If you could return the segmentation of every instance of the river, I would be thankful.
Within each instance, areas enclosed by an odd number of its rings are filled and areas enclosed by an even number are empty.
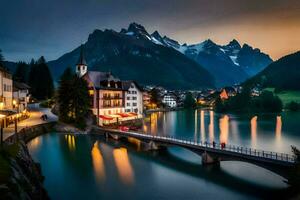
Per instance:
[[[164,151],[152,152],[141,151],[139,141],[132,139],[128,141],[120,141],[108,140],[101,136],[91,135],[75,135],[56,133],[50,133],[34,139],[28,143],[29,150],[34,159],[41,163],[42,171],[45,176],[45,186],[51,199],[164,199],[249,199],[286,197],[289,193],[283,178],[263,168],[244,162],[227,161],[221,162],[220,166],[202,166],[200,156],[181,148],[171,147]],[[171,135],[199,141],[214,141],[279,152],[291,153],[290,145],[300,146],[299,122],[300,118],[300,113],[292,113],[284,112],[281,116],[271,115],[262,115],[258,116],[246,115],[241,116],[233,115],[223,115],[217,114],[212,111],[198,110],[192,111],[178,111],[163,113],[154,113],[145,119],[143,130],[149,134],[162,135]]]

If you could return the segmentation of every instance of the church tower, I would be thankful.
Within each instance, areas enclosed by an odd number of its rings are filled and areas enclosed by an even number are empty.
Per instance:
[[[87,64],[85,58],[84,59],[83,45],[81,45],[80,52],[80,56],[76,66],[76,74],[80,77],[81,77],[86,74],[87,70]]]

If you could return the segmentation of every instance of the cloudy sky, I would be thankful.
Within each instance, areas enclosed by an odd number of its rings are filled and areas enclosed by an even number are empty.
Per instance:
[[[130,22],[136,22],[144,25],[149,32],[157,30],[163,35],[167,35],[181,43],[197,43],[209,38],[218,43],[224,44],[235,38],[242,43],[247,43],[267,53],[274,59],[295,51],[300,50],[300,0],[294,0],[0,0],[0,46],[6,59],[15,61],[22,60],[28,61],[33,58],[43,55],[49,60],[55,59],[86,41],[89,33],[96,29],[113,29],[118,31],[123,27],[127,28]]]

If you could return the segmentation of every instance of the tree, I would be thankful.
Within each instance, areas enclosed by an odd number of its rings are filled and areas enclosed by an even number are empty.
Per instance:
[[[2,53],[2,50],[0,48],[0,66],[4,60],[4,57]]]
[[[85,128],[85,119],[87,115],[90,108],[90,98],[88,92],[88,86],[85,80],[80,78],[72,73],[71,68],[67,68],[62,75],[60,81],[58,92],[59,115],[59,119],[64,122],[68,123],[72,123],[76,126],[80,128]]]
[[[53,80],[50,72],[45,60],[43,56],[36,62],[31,62],[30,67],[29,78],[28,82],[31,88],[31,92],[33,96],[34,97],[40,100],[42,100],[50,98],[53,96],[54,90]]]
[[[287,108],[291,111],[296,111],[300,110],[300,104],[294,101],[291,102],[287,104]]]
[[[270,112],[277,113],[282,111],[282,103],[279,97],[275,96],[274,96],[272,92],[265,91],[261,93],[262,94],[258,97],[251,97],[250,92],[251,90],[247,87],[245,87],[241,93],[236,95],[237,96],[232,97],[227,100],[222,100],[219,98],[217,99],[215,104],[215,108],[217,112]]]
[[[19,82],[27,83],[28,81],[29,70],[30,66],[27,63],[23,62],[19,62],[18,61],[16,70],[13,76],[14,80],[21,81]]]
[[[72,72],[71,68],[68,67],[63,73],[60,79],[58,91],[58,101],[59,115],[59,119],[64,122],[70,122],[71,120],[69,117],[69,113],[70,107],[69,109],[70,103],[70,93],[69,93],[71,86],[72,88],[72,83],[74,76]]]
[[[159,106],[160,108],[161,102],[159,98],[159,91],[155,88],[153,88],[150,92],[150,100],[151,104],[156,104],[158,108]]]
[[[86,118],[90,108],[90,99],[88,91],[88,86],[87,82],[83,79],[79,78],[78,76],[74,76],[73,83],[72,81],[71,98],[71,111],[73,115],[75,125],[80,128],[84,128],[86,126],[85,122],[85,118]]]
[[[188,92],[186,95],[184,102],[184,107],[187,108],[194,108],[196,104],[196,102],[191,92]]]

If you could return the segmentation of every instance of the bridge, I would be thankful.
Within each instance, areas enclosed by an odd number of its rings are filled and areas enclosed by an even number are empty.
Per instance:
[[[129,137],[137,139],[147,144],[149,149],[158,149],[162,147],[175,146],[182,147],[191,151],[201,156],[203,164],[213,164],[218,163],[221,161],[242,161],[254,164],[261,167],[265,168],[278,174],[288,179],[289,171],[295,166],[297,162],[295,156],[290,154],[267,151],[227,144],[224,146],[218,143],[198,142],[191,140],[170,136],[158,136],[150,135],[142,133],[126,131],[122,131],[113,129],[100,129],[106,136],[110,136],[116,139]]]

